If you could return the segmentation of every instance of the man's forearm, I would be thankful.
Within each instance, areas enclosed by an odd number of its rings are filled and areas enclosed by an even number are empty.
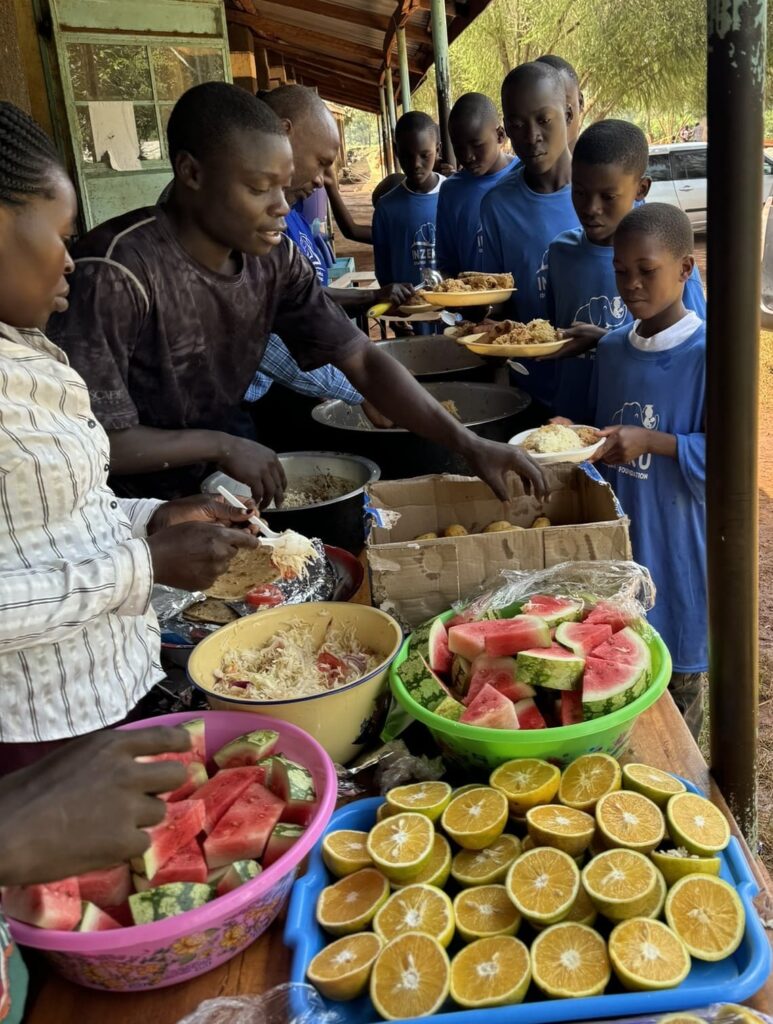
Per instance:
[[[202,462],[216,462],[221,459],[228,442],[228,435],[217,431],[201,430],[167,430],[139,425],[128,429],[108,432],[111,453],[110,468],[112,473],[118,475],[129,475],[137,473],[155,472]]]
[[[377,303],[379,297],[377,290],[373,289],[327,287],[325,291],[328,296],[345,310],[353,312],[364,310]]]
[[[445,410],[415,379],[399,362],[380,351],[377,345],[369,345],[338,366],[354,386],[387,418],[418,435],[465,455],[473,448],[478,439]]]

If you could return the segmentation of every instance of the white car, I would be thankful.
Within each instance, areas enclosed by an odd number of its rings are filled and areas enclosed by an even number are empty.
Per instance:
[[[707,215],[707,142],[698,142],[651,146],[647,174],[652,178],[652,186],[648,197],[649,201],[667,203],[678,206],[687,214],[695,231],[705,231]],[[773,160],[766,155],[760,154],[763,161],[763,180],[761,204],[764,204],[773,191]]]

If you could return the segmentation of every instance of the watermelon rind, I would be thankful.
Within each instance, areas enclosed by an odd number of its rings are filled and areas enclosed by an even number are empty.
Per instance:
[[[316,802],[316,792],[312,774],[307,768],[292,761],[281,755],[276,755],[270,759],[269,789],[286,803],[282,816],[283,821],[300,825],[306,825],[311,816]]]
[[[213,759],[219,768],[228,768],[250,766],[273,754],[279,739],[279,733],[273,730],[262,729],[247,733],[228,742],[215,753]]]
[[[141,893],[132,894],[129,898],[130,909],[135,925],[142,925],[175,916],[200,907],[207,903],[212,897],[212,889],[208,884],[179,882],[166,884]]]
[[[236,861],[226,868],[217,884],[216,895],[220,896],[232,891],[247,882],[261,874],[262,868],[253,860]]]
[[[435,714],[448,720],[458,722],[465,710],[464,705],[452,697],[448,696],[433,710]]]
[[[612,637],[612,627],[605,623],[592,624],[585,622],[563,622],[557,627],[555,638],[558,642],[579,656],[586,657],[591,653],[594,648]]]
[[[263,868],[267,868],[289,850],[305,832],[305,828],[300,825],[282,821],[275,826],[269,838],[261,861]]]
[[[80,932],[91,932],[111,930],[122,927],[118,922],[94,903],[87,901],[83,901],[81,919],[76,930]]]
[[[412,654],[409,647],[409,655],[400,667],[400,677],[411,696],[415,701],[432,712],[448,694],[446,689],[439,682],[430,669],[426,658],[428,651],[423,653],[415,649]]]
[[[645,692],[649,683],[649,670],[643,665],[627,665],[589,656],[586,660],[586,668],[583,683],[582,706],[584,720],[590,720],[609,714],[630,704]]]
[[[452,656],[448,646],[448,636],[446,626],[439,617],[432,624],[428,637],[428,661],[430,668],[435,672],[448,674],[451,669]]]
[[[550,627],[555,627],[566,621],[577,621],[581,618],[584,607],[583,601],[574,598],[546,595],[534,595],[522,606],[522,613],[536,616],[543,619]]]
[[[649,647],[640,634],[630,627],[626,627],[616,633],[608,640],[594,648],[591,653],[594,658],[637,667],[644,671],[649,679],[651,672],[651,656]]]
[[[455,691],[462,695],[466,694],[471,681],[471,668],[472,662],[460,655],[454,655],[452,659],[451,674],[452,685]]]
[[[562,648],[552,647],[545,649],[541,648],[520,652],[517,656],[517,680],[532,685],[557,690],[573,690],[579,686],[586,660],[581,657],[571,654]]]

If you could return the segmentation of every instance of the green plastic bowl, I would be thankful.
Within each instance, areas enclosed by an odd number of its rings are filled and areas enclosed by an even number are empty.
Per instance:
[[[393,694],[401,706],[414,718],[427,726],[447,762],[466,770],[492,770],[507,761],[519,758],[542,758],[563,767],[581,755],[593,752],[605,752],[617,757],[625,748],[636,720],[643,712],[656,702],[668,686],[672,670],[671,656],[661,637],[653,630],[648,645],[651,650],[653,679],[646,692],[628,705],[606,716],[573,725],[535,730],[501,730],[469,725],[449,720],[430,711],[413,699],[400,677],[400,667],[407,657],[409,640],[405,641],[390,669],[390,683]],[[453,610],[438,616],[444,623],[454,615]]]

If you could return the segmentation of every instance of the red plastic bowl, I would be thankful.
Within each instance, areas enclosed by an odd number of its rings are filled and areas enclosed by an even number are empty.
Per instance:
[[[102,932],[80,933],[40,929],[9,919],[12,935],[19,944],[42,951],[58,971],[70,980],[89,987],[118,991],[135,991],[172,985],[206,972],[236,955],[259,937],[276,918],[289,893],[300,863],[322,834],[334,810],[337,796],[337,779],[331,759],[316,741],[296,726],[263,716],[229,712],[206,711],[166,715],[133,723],[120,728],[133,729],[156,725],[175,725],[194,718],[205,717],[207,756],[211,756],[220,746],[250,729],[274,729],[280,733],[279,748],[283,753],[307,767],[313,776],[318,796],[318,807],[307,829],[291,849],[255,879],[197,909],[158,922]]]

